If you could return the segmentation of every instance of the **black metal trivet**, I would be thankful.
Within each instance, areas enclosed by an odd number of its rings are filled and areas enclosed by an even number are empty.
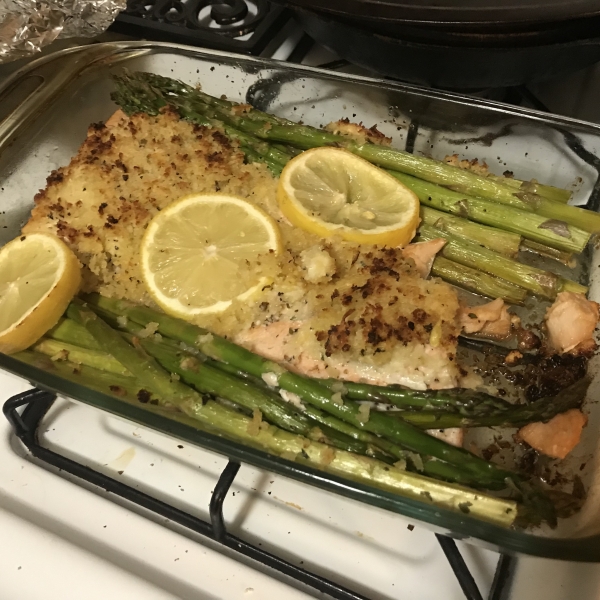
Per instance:
[[[118,15],[110,29],[116,32],[146,39],[171,42],[216,49],[259,55],[290,18],[288,10],[264,0],[128,0],[126,9]]]
[[[212,494],[209,507],[210,522],[195,517],[126,484],[42,446],[39,439],[39,428],[41,421],[57,398],[55,394],[38,389],[33,389],[12,397],[3,405],[3,412],[13,428],[16,435],[36,459],[92,484],[175,523],[181,525],[198,534],[208,537],[224,546],[269,568],[277,571],[300,583],[311,587],[337,600],[370,600],[364,596],[295,565],[253,545],[227,532],[222,510],[224,501],[240,467],[239,463],[230,460],[221,474]],[[484,600],[453,539],[435,534],[455,574],[467,600]],[[515,562],[511,557],[501,554],[488,600],[507,600]]]

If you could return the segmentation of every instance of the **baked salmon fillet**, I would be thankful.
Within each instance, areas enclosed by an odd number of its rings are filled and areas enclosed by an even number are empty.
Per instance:
[[[37,194],[31,216],[22,233],[54,232],[74,250],[84,268],[84,290],[152,305],[143,284],[139,264],[139,245],[147,224],[156,213],[185,194],[220,191],[242,197],[266,210],[278,222],[284,247],[280,254],[261,257],[258,265],[271,282],[248,301],[235,303],[223,313],[199,317],[197,323],[304,374],[320,377],[330,377],[383,384],[402,384],[416,389],[457,387],[461,373],[456,361],[456,345],[460,327],[458,318],[459,306],[454,289],[438,279],[423,279],[411,258],[404,258],[400,249],[362,246],[333,238],[326,241],[291,226],[279,212],[276,199],[277,181],[262,164],[247,164],[241,151],[221,131],[193,125],[168,110],[154,117],[141,113],[129,117],[119,111],[105,124],[91,125],[86,139],[71,163],[49,175],[46,188]]]

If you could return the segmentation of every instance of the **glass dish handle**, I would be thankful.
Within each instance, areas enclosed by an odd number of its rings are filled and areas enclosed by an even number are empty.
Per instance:
[[[21,130],[31,125],[56,99],[70,82],[80,75],[92,65],[115,54],[115,46],[108,44],[94,44],[83,48],[75,47],[34,60],[17,71],[0,86],[0,153],[4,150]]]

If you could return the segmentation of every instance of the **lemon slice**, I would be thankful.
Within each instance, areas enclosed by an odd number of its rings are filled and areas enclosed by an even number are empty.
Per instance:
[[[280,245],[278,227],[270,216],[246,200],[223,194],[197,194],[181,198],[156,215],[148,226],[141,245],[141,266],[145,284],[154,301],[167,313],[184,318],[192,318],[197,315],[220,312],[229,307],[234,299],[245,300],[268,281],[258,273],[258,256],[274,251],[278,252]]]
[[[10,242],[0,249],[0,351],[9,354],[23,350],[34,343],[56,324],[71,300],[78,290],[81,280],[81,274],[78,260],[72,251],[58,238],[49,234],[35,233],[18,238]]]
[[[419,202],[416,195],[393,177],[381,169],[343,149],[323,147],[303,152],[288,163],[282,171],[278,186],[278,201],[281,210],[291,223],[317,235],[329,237],[337,234],[346,240],[360,243],[403,247],[414,237],[419,221]]]

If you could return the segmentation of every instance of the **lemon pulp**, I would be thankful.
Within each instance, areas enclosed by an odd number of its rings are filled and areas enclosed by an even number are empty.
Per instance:
[[[155,216],[148,227],[141,244],[141,258],[144,281],[153,299],[168,313],[185,318],[223,311],[236,299],[246,299],[267,283],[256,268],[259,255],[280,250],[279,230],[270,216],[246,200],[223,194],[198,194],[185,197],[175,202]]]
[[[415,234],[419,221],[419,201],[415,194],[393,177],[381,169],[343,149],[324,147],[303,152],[288,163],[282,172],[278,186],[278,203],[283,214],[295,225],[320,236],[338,235],[344,239],[358,243],[400,246],[408,244]]]

